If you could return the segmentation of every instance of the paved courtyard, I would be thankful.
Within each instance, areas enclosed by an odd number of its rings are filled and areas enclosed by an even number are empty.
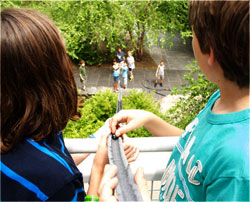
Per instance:
[[[154,89],[155,73],[155,69],[140,69],[136,68],[134,71],[134,80],[128,83],[128,90],[123,90],[123,94],[126,94],[131,89],[143,90],[148,92],[155,91],[155,98],[158,100],[170,94],[170,90],[163,90],[166,89],[171,89],[175,86],[185,83],[184,74],[189,70],[184,66],[187,64],[192,64],[194,58],[191,46],[191,40],[187,41],[187,45],[183,45],[179,38],[174,41],[174,45],[169,51],[168,47],[161,48],[157,46],[153,46],[147,50],[150,55],[157,65],[160,61],[164,59],[166,68],[165,71],[165,78],[163,83],[163,87],[159,87],[159,85]],[[113,83],[112,68],[111,64],[109,68],[86,67],[87,77],[86,87],[87,87],[86,91],[80,93],[95,94],[99,90],[109,88],[113,90]],[[80,81],[77,68],[74,72],[76,81],[78,88],[80,88]]]

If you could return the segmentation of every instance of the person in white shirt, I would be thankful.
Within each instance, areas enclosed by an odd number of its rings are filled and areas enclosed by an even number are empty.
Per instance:
[[[163,59],[162,61],[161,59],[160,63],[157,68],[155,76],[156,76],[156,80],[154,86],[155,87],[157,86],[159,79],[160,81],[160,85],[162,88],[162,85],[164,77],[164,71],[165,67]]]
[[[120,65],[122,80],[124,89],[127,89],[128,73],[128,66],[126,62],[125,61],[125,56],[123,62],[120,63]]]
[[[128,55],[127,59],[129,70],[129,81],[132,81],[134,77],[133,75],[133,71],[135,68],[135,61],[133,56],[132,55],[131,51],[128,51]]]

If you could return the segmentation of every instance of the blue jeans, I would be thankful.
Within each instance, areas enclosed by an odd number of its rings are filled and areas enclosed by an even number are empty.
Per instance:
[[[114,77],[114,81],[115,83],[119,81],[119,76],[114,76],[113,79]]]

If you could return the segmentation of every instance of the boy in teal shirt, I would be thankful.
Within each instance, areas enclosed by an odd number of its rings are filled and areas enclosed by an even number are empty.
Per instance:
[[[140,127],[144,126],[154,136],[180,136],[179,141],[173,151],[166,169],[162,178],[159,199],[161,201],[249,201],[249,117],[250,113],[249,106],[249,1],[190,1],[190,8],[189,19],[193,34],[193,40],[192,42],[194,54],[198,64],[208,80],[218,85],[219,90],[213,94],[205,107],[193,121],[188,125],[184,131],[167,123],[152,113],[140,110],[124,110],[114,116],[111,120],[111,131],[118,136]],[[145,180],[139,174],[134,177],[146,201],[149,199],[146,193]],[[109,181],[109,187],[104,187],[106,191],[114,186],[113,179]],[[119,128],[117,126],[120,122],[128,124]],[[109,171],[114,175],[116,169]]]

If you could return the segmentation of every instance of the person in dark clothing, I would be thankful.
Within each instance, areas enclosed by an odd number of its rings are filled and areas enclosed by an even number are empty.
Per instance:
[[[79,115],[77,108],[77,90],[72,71],[72,65],[67,55],[63,39],[55,25],[48,17],[30,9],[18,9],[10,8],[1,11],[1,72],[3,76],[1,78],[1,106],[1,137],[0,141],[1,147],[1,164],[0,168],[1,176],[1,201],[84,201],[86,193],[84,187],[82,174],[78,169],[75,162],[81,162],[87,156],[85,155],[75,157],[70,155],[64,144],[63,136],[61,131],[65,128],[70,118]],[[102,176],[104,167],[108,162],[106,141],[110,131],[106,123],[106,125],[102,126],[108,128],[100,132],[102,133],[92,168],[90,184],[87,194],[97,196],[97,192]]]
[[[124,53],[121,49],[122,48],[118,48],[116,54],[116,61],[117,63],[121,63],[123,61]]]

